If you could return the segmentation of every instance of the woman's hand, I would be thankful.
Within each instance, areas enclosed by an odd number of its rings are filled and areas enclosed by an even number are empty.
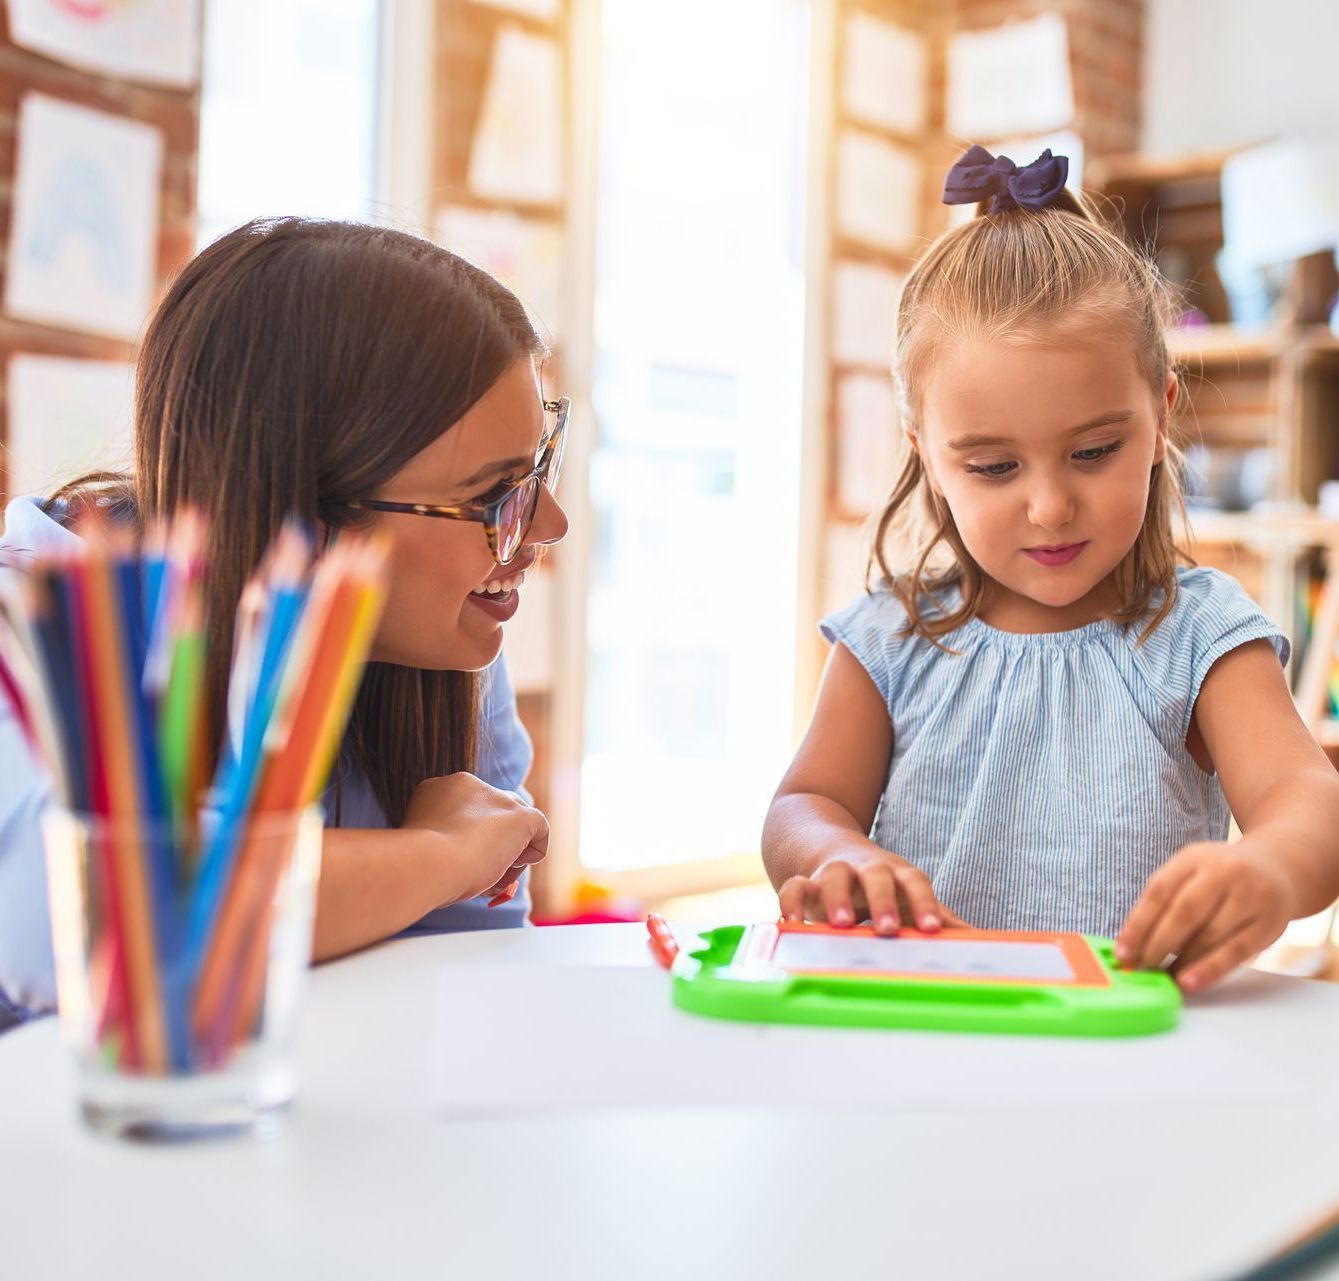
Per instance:
[[[1152,876],[1120,932],[1115,948],[1118,961],[1131,968],[1159,968],[1172,960],[1171,969],[1185,991],[1200,990],[1220,980],[1276,940],[1295,913],[1295,889],[1286,872],[1266,849],[1246,837],[1236,842],[1206,842],[1187,845]]]
[[[488,893],[498,902],[509,896],[524,869],[546,857],[549,833],[546,816],[511,793],[492,787],[475,776],[464,772],[423,780],[411,798],[402,827],[432,832],[442,837],[443,905]]]
[[[794,875],[783,883],[778,893],[781,914],[784,921],[825,920],[834,926],[847,927],[868,919],[877,934],[894,935],[904,924],[931,933],[943,925],[966,926],[966,922],[937,901],[928,877],[919,868],[867,841],[852,841],[850,849],[823,862],[810,876]]]

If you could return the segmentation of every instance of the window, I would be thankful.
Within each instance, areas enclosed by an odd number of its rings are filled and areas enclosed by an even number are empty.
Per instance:
[[[379,113],[378,78],[380,16],[378,0],[232,0],[206,6],[202,87],[199,174],[199,244],[205,245],[227,230],[260,215],[294,214],[366,220],[372,216],[376,194],[375,153]]]
[[[590,497],[597,522],[587,610],[586,706],[580,844],[582,863],[598,872],[678,864],[756,850],[764,811],[789,757],[792,742],[804,304],[804,182],[808,108],[809,4],[800,0],[603,0],[593,395],[602,436],[591,460]]]

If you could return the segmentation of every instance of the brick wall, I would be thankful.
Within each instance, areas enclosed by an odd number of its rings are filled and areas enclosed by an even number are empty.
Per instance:
[[[1101,156],[1136,150],[1140,136],[1145,8],[1145,0],[956,0],[946,8],[951,31],[997,26],[1005,22],[1051,12],[1059,13],[1066,19],[1076,107],[1074,128],[1084,140],[1088,155]]]

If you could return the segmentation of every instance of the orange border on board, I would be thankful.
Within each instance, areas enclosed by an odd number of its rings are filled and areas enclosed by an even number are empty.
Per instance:
[[[870,926],[836,928],[825,924],[777,922],[750,926],[746,932],[731,968],[772,969],[774,956],[782,934],[820,934],[842,937],[901,938],[925,940],[1044,943],[1059,947],[1072,971],[1073,978],[1041,980],[1034,978],[942,973],[932,974],[897,971],[854,971],[785,968],[784,973],[860,978],[900,978],[931,982],[963,982],[1023,986],[1110,987],[1110,976],[1083,935],[1072,932],[985,930],[949,927],[932,934],[906,928],[893,936],[878,935]]]

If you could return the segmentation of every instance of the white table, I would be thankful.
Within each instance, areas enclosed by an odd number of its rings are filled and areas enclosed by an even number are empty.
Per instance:
[[[1268,1248],[1339,1198],[1339,986],[1246,973],[1198,1002],[1191,1014],[1324,1087],[1288,1100],[1149,1109],[940,1110],[932,1115],[823,1109],[659,1108],[446,1123],[429,1115],[424,1088],[437,974],[451,960],[546,964],[647,963],[641,927],[597,926],[450,936],[396,942],[314,972],[306,1014],[300,1103],[283,1138],[159,1149],[118,1143],[85,1134],[74,1116],[71,1075],[52,1019],[0,1037],[0,1278],[229,1278],[612,1278],[823,1278],[833,1276],[1205,1281]]]

